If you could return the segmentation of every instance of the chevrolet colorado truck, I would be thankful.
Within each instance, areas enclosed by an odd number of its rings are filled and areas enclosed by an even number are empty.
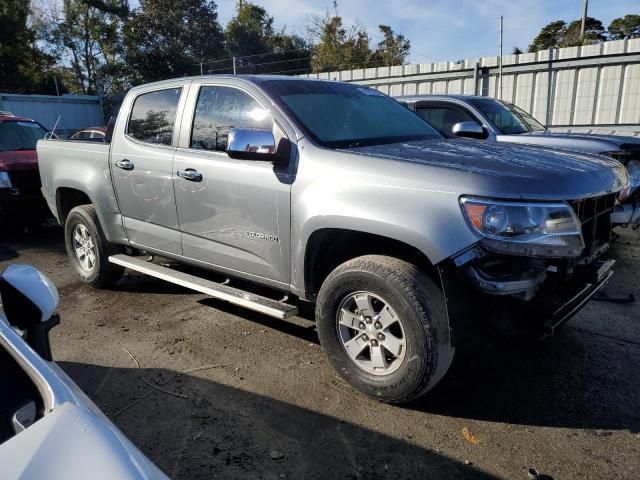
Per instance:
[[[640,228],[640,137],[631,136],[551,132],[528,113],[519,107],[508,102],[489,97],[462,95],[416,95],[396,98],[437,129],[446,138],[464,137],[492,141],[534,145],[609,156],[618,160],[627,168],[631,180],[629,190],[623,192],[612,214],[612,225],[617,226],[631,226],[635,229]]]
[[[382,401],[398,403],[415,399],[435,386],[451,365],[457,345],[506,324],[539,335],[548,334],[578,311],[612,275],[613,260],[603,260],[611,235],[610,215],[618,193],[628,186],[628,174],[619,161],[599,156],[466,140],[447,140],[419,116],[372,88],[337,82],[273,76],[202,76],[159,82],[131,89],[105,143],[44,140],[37,143],[43,195],[63,228],[68,255],[82,281],[103,288],[117,282],[126,267],[280,319],[297,314],[296,301],[314,302],[319,339],[332,365],[356,389]],[[153,255],[198,268],[173,268],[147,260]],[[231,281],[214,282],[206,270],[225,274]],[[261,295],[247,291],[258,284]]]

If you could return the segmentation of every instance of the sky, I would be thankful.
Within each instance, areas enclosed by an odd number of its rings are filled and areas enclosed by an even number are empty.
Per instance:
[[[497,55],[499,51],[499,15],[504,15],[504,52],[509,55],[515,45],[526,51],[527,47],[543,26],[554,20],[572,21],[581,17],[583,0],[377,0],[338,0],[338,13],[349,23],[357,21],[366,27],[374,41],[378,42],[377,27],[380,23],[388,25],[411,41],[410,63],[422,63]],[[286,27],[289,32],[305,35],[304,25],[312,14],[325,14],[332,5],[332,0],[251,0],[255,4],[261,5],[273,16],[276,27]],[[590,0],[589,5],[589,15],[602,21],[606,29],[612,19],[629,14],[640,14],[640,0]],[[235,14],[236,0],[215,0],[218,5],[219,18],[223,25]]]

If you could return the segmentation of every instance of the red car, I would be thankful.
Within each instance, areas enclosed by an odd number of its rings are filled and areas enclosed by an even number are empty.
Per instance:
[[[0,118],[0,226],[9,218],[23,220],[29,222],[33,220],[42,220],[46,212],[46,204],[40,190],[41,186],[36,151],[36,142],[45,136],[47,130],[39,123],[27,118],[17,117],[2,111]]]

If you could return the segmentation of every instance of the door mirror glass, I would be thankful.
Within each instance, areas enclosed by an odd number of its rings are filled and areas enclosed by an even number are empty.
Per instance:
[[[471,121],[466,121],[457,123],[453,126],[452,131],[455,136],[469,138],[482,139],[486,138],[486,133],[483,127],[479,124],[475,122]]]
[[[3,308],[7,319],[12,326],[25,330],[39,323],[45,322],[51,318],[58,306],[59,298],[58,291],[49,278],[32,266],[13,264],[6,268],[0,276],[0,295],[2,299]]]
[[[227,147],[227,154],[232,158],[236,159],[251,160],[274,161],[276,157],[276,148],[274,135],[271,131],[258,129],[234,128],[229,131]]]

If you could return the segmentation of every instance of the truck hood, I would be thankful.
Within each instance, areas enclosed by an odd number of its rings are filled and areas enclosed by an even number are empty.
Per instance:
[[[513,145],[471,140],[439,140],[430,140],[351,148],[344,150],[352,153],[421,164],[442,169],[463,171],[469,174],[498,178],[506,183],[525,199],[577,199],[617,192],[629,183],[629,177],[621,163],[608,157],[522,145],[517,146]],[[460,192],[471,194],[475,192]]]
[[[0,171],[9,171],[7,172],[23,170],[35,170],[38,168],[37,155],[36,150],[22,150],[18,151],[0,151]]]
[[[600,153],[625,149],[640,149],[640,137],[611,135],[578,133],[562,133],[545,131],[547,132],[531,132],[515,135],[499,135],[498,140],[516,143],[534,144],[554,148],[571,150],[589,153]]]

